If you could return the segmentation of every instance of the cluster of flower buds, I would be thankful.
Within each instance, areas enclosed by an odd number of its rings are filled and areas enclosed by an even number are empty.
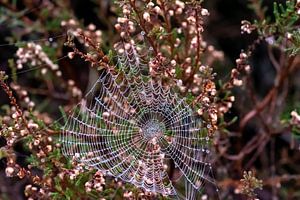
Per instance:
[[[129,200],[134,199],[134,195],[132,191],[125,191],[123,195],[124,199],[125,199]]]
[[[105,180],[103,175],[101,171],[97,171],[93,176],[93,178],[89,181],[85,183],[85,188],[87,192],[91,192],[93,188],[94,189],[98,192],[101,192],[103,189],[104,184],[105,186]]]
[[[45,163],[46,161],[47,156],[53,151],[54,147],[54,145],[53,140],[51,136],[46,137],[41,134],[35,134],[32,141],[29,144],[29,149],[34,150],[36,153],[37,158],[42,162],[40,163]],[[37,127],[39,126],[37,125],[36,125]]]
[[[208,79],[209,80],[207,80],[204,82],[202,88],[203,86],[203,91],[207,94],[209,95],[207,96],[215,96],[217,91],[216,92],[216,87],[214,82],[213,81]]]
[[[29,118],[30,112],[25,110],[24,113],[20,108],[15,99],[12,92],[5,83],[1,82],[1,85],[8,95],[12,105],[5,115],[2,119],[3,126],[0,133],[5,136],[6,142],[6,146],[2,147],[0,150],[5,155],[7,162],[7,166],[5,172],[8,177],[17,177],[21,179],[26,177],[34,184],[38,186],[44,186],[51,187],[53,182],[52,178],[48,176],[43,176],[43,178],[33,174],[31,170],[34,164],[35,163],[31,163],[25,168],[16,163],[16,155],[14,150],[14,146],[17,141],[23,140],[39,161],[39,167],[42,169],[46,168],[47,163],[49,165],[46,161],[49,155],[53,150],[53,139],[47,134],[45,134],[45,130],[43,131],[39,130],[40,126],[36,122]],[[30,199],[38,199],[43,198],[48,199],[44,189],[40,189],[34,186],[28,186],[25,190],[25,195]],[[14,88],[20,99],[26,103],[30,103],[27,91],[23,90],[17,85],[12,83],[12,88]],[[31,113],[34,115],[39,115],[35,110]],[[54,163],[58,161],[53,160]]]
[[[39,176],[35,175],[33,175],[29,169],[26,169],[22,167],[18,164],[16,162],[16,158],[14,154],[13,153],[9,153],[11,154],[7,155],[7,166],[5,170],[5,173],[7,177],[17,177],[21,179],[27,177],[35,184],[41,184],[41,179]]]
[[[115,29],[119,32],[121,37],[124,38],[130,35],[130,33],[131,33],[135,32],[136,28],[134,22],[129,19],[126,13],[126,16],[120,17],[118,17],[117,22],[115,25]],[[126,3],[123,7],[123,13],[129,11],[128,6]],[[125,8],[125,12],[124,10]]]
[[[43,199],[49,199],[50,197],[48,193],[42,188],[40,188],[36,186],[29,184],[30,185],[26,185],[25,188],[24,193],[28,200]]]
[[[164,74],[168,68],[169,64],[168,66],[168,61],[166,57],[165,57],[160,53],[158,53],[156,57],[154,59],[150,60],[149,65],[149,71],[151,76],[156,76],[158,74]]]
[[[28,135],[30,130],[33,130],[34,127],[31,126],[31,123],[25,124],[24,125],[23,117],[30,114],[29,113],[29,112],[20,113],[18,112],[16,107],[12,106],[8,112],[2,119],[2,128],[0,131],[0,135],[4,135],[6,139],[6,143],[8,147],[12,147],[15,142],[19,138]]]
[[[161,15],[171,17],[175,15],[178,15],[182,14],[185,8],[185,3],[182,1],[176,0],[175,2],[171,4],[167,4],[163,1],[157,1],[157,5],[155,5],[152,1],[147,4],[148,12],[154,15]]]
[[[236,61],[237,67],[233,69],[232,68],[231,74],[231,78],[230,82],[231,86],[229,87],[235,86],[239,86],[243,85],[243,81],[239,79],[240,74],[244,72],[244,73],[249,74],[251,72],[251,68],[249,64],[248,63],[248,56],[247,54],[242,52],[239,57]]]
[[[0,132],[0,135],[6,137],[6,142],[8,147],[12,147],[15,142],[19,136],[18,137],[16,126],[18,129],[21,125],[22,128],[22,125],[21,120],[17,120],[17,124],[16,122],[15,126],[16,127],[10,126],[5,122],[8,120],[14,117],[5,116],[7,117],[3,118],[3,123],[2,128]],[[12,114],[15,116],[17,116],[17,113]],[[24,133],[26,132],[27,134],[26,128],[24,132]],[[23,130],[25,129],[20,129]]]
[[[222,101],[223,102],[219,105],[218,110],[219,114],[223,115],[224,114],[228,112],[235,100],[235,97],[234,96],[230,96],[228,97]]]
[[[256,28],[256,26],[252,24],[250,24],[252,23],[246,20],[242,20],[244,21],[241,21],[241,33],[244,34],[244,33],[251,34]]]
[[[23,105],[31,110],[34,108],[35,104],[30,98],[27,91],[23,89],[21,89],[21,86],[16,84],[17,83],[13,83],[10,85],[13,90],[16,91],[17,94],[19,98],[19,102],[20,101],[25,103],[25,105]]]
[[[23,168],[18,164],[16,162],[16,156],[14,152],[8,147],[6,146],[7,147],[2,147],[0,150],[3,153],[1,154],[5,154],[7,161],[7,165],[5,171],[6,176],[9,177],[16,177],[16,176],[20,178],[21,179],[23,179],[26,175],[30,176],[31,174],[30,172]]]
[[[30,177],[32,178],[37,176],[32,176],[31,172],[30,171],[25,169],[26,168],[23,168],[19,165],[14,162],[16,161],[13,161],[9,160],[11,161],[7,163],[7,168],[6,166],[5,172],[7,177],[20,177],[18,178],[22,179],[26,176]]]
[[[84,35],[88,37],[97,44],[100,44],[102,41],[102,31],[97,29],[95,25],[93,24],[88,25],[87,29],[85,30],[81,30],[83,29],[79,28],[79,23],[73,19],[69,19],[68,21],[62,21],[61,24],[62,28],[63,28],[69,31],[68,32],[73,34],[77,38],[80,43],[85,45],[88,46],[89,44],[85,42],[86,41],[82,38],[76,36],[79,36],[79,33],[83,33]]]
[[[24,47],[22,47],[17,50],[16,54],[18,58],[16,62],[17,63],[17,67],[18,69],[22,69],[24,64],[30,63],[31,66],[39,66],[43,65],[44,66],[41,71],[42,74],[46,74],[48,70],[49,69],[53,71],[57,76],[61,76],[62,72],[59,70],[59,66],[53,62],[43,50],[41,46],[41,45],[33,43],[34,42],[30,42]]]
[[[249,64],[248,63],[248,55],[246,53],[242,52],[242,54],[241,52],[238,59],[236,59],[237,69],[237,70],[247,72],[245,73],[250,73],[251,68]]]
[[[15,167],[11,166],[7,166],[5,170],[5,173],[7,177],[12,177],[16,176],[16,171],[17,171]]]
[[[292,111],[291,113],[291,117],[290,124],[299,128],[300,128],[300,116],[296,111]]]

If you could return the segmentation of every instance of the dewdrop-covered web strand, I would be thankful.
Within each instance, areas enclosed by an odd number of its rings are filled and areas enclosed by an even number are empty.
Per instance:
[[[180,170],[186,182],[186,199],[194,199],[196,191],[200,190],[205,181],[212,182],[209,173],[211,166],[207,159],[209,138],[201,128],[201,121],[196,117],[184,98],[180,97],[169,88],[163,86],[159,81],[155,81],[148,77],[138,76],[140,70],[145,65],[134,46],[124,49],[118,59],[120,67],[127,71],[112,72],[106,71],[102,72],[99,78],[90,91],[74,110],[73,114],[69,118],[64,127],[61,139],[63,143],[63,151],[66,156],[73,157],[87,166],[96,168],[107,174],[125,181],[145,190],[169,196],[179,196],[168,174],[171,162]]]

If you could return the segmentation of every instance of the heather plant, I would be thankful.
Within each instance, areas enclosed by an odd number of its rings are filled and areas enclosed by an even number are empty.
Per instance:
[[[202,1],[159,1],[122,0],[113,2],[102,1],[91,4],[102,9],[96,12],[100,20],[104,21],[104,27],[78,19],[76,13],[69,12],[73,2],[60,1],[22,2],[26,9],[19,12],[18,2],[1,1],[1,25],[10,31],[0,47],[12,52],[1,67],[0,84],[2,88],[0,118],[1,129],[0,158],[3,163],[3,171],[14,186],[9,186],[1,180],[0,194],[3,199],[13,198],[8,191],[16,187],[17,183],[22,183],[21,191],[27,199],[236,199],[299,198],[299,132],[300,128],[299,103],[299,84],[296,77],[299,72],[299,21],[300,5],[298,1],[275,2],[273,7],[266,7],[263,1],[250,0],[248,4],[253,13],[252,19],[243,19],[240,29],[242,36],[253,39],[249,45],[241,50],[234,64],[228,64],[227,53],[219,50],[205,28],[214,14],[204,7],[210,5]],[[263,64],[255,62],[256,54],[263,46],[272,70],[272,83],[262,94],[257,91],[254,75],[259,67],[264,68]]]

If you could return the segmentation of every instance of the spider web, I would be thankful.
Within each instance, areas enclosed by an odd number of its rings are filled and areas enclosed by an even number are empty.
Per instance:
[[[174,163],[175,167],[179,169],[186,183],[185,192],[185,199],[196,199],[196,194],[203,186],[205,182],[213,183],[213,179],[209,176],[211,165],[208,161],[209,147],[209,139],[201,127],[201,121],[196,117],[184,98],[180,97],[169,88],[164,86],[159,82],[143,76],[139,73],[147,66],[133,44],[131,47],[124,50],[118,60],[118,64],[123,71],[117,72],[111,72],[103,71],[99,78],[86,96],[76,107],[64,126],[61,138],[63,145],[63,153],[67,156],[73,157],[87,166],[94,167],[109,175],[123,180],[147,191],[168,196],[181,197],[169,175],[170,163]],[[132,79],[132,75],[137,76]]]

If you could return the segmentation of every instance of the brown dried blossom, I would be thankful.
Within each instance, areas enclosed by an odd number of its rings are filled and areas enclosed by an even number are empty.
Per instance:
[[[252,200],[256,199],[255,189],[262,189],[263,184],[262,180],[257,179],[254,175],[252,171],[248,171],[248,172],[245,171],[243,175],[243,179],[240,180],[241,184],[241,186],[240,193],[241,193],[248,196],[248,198]]]

